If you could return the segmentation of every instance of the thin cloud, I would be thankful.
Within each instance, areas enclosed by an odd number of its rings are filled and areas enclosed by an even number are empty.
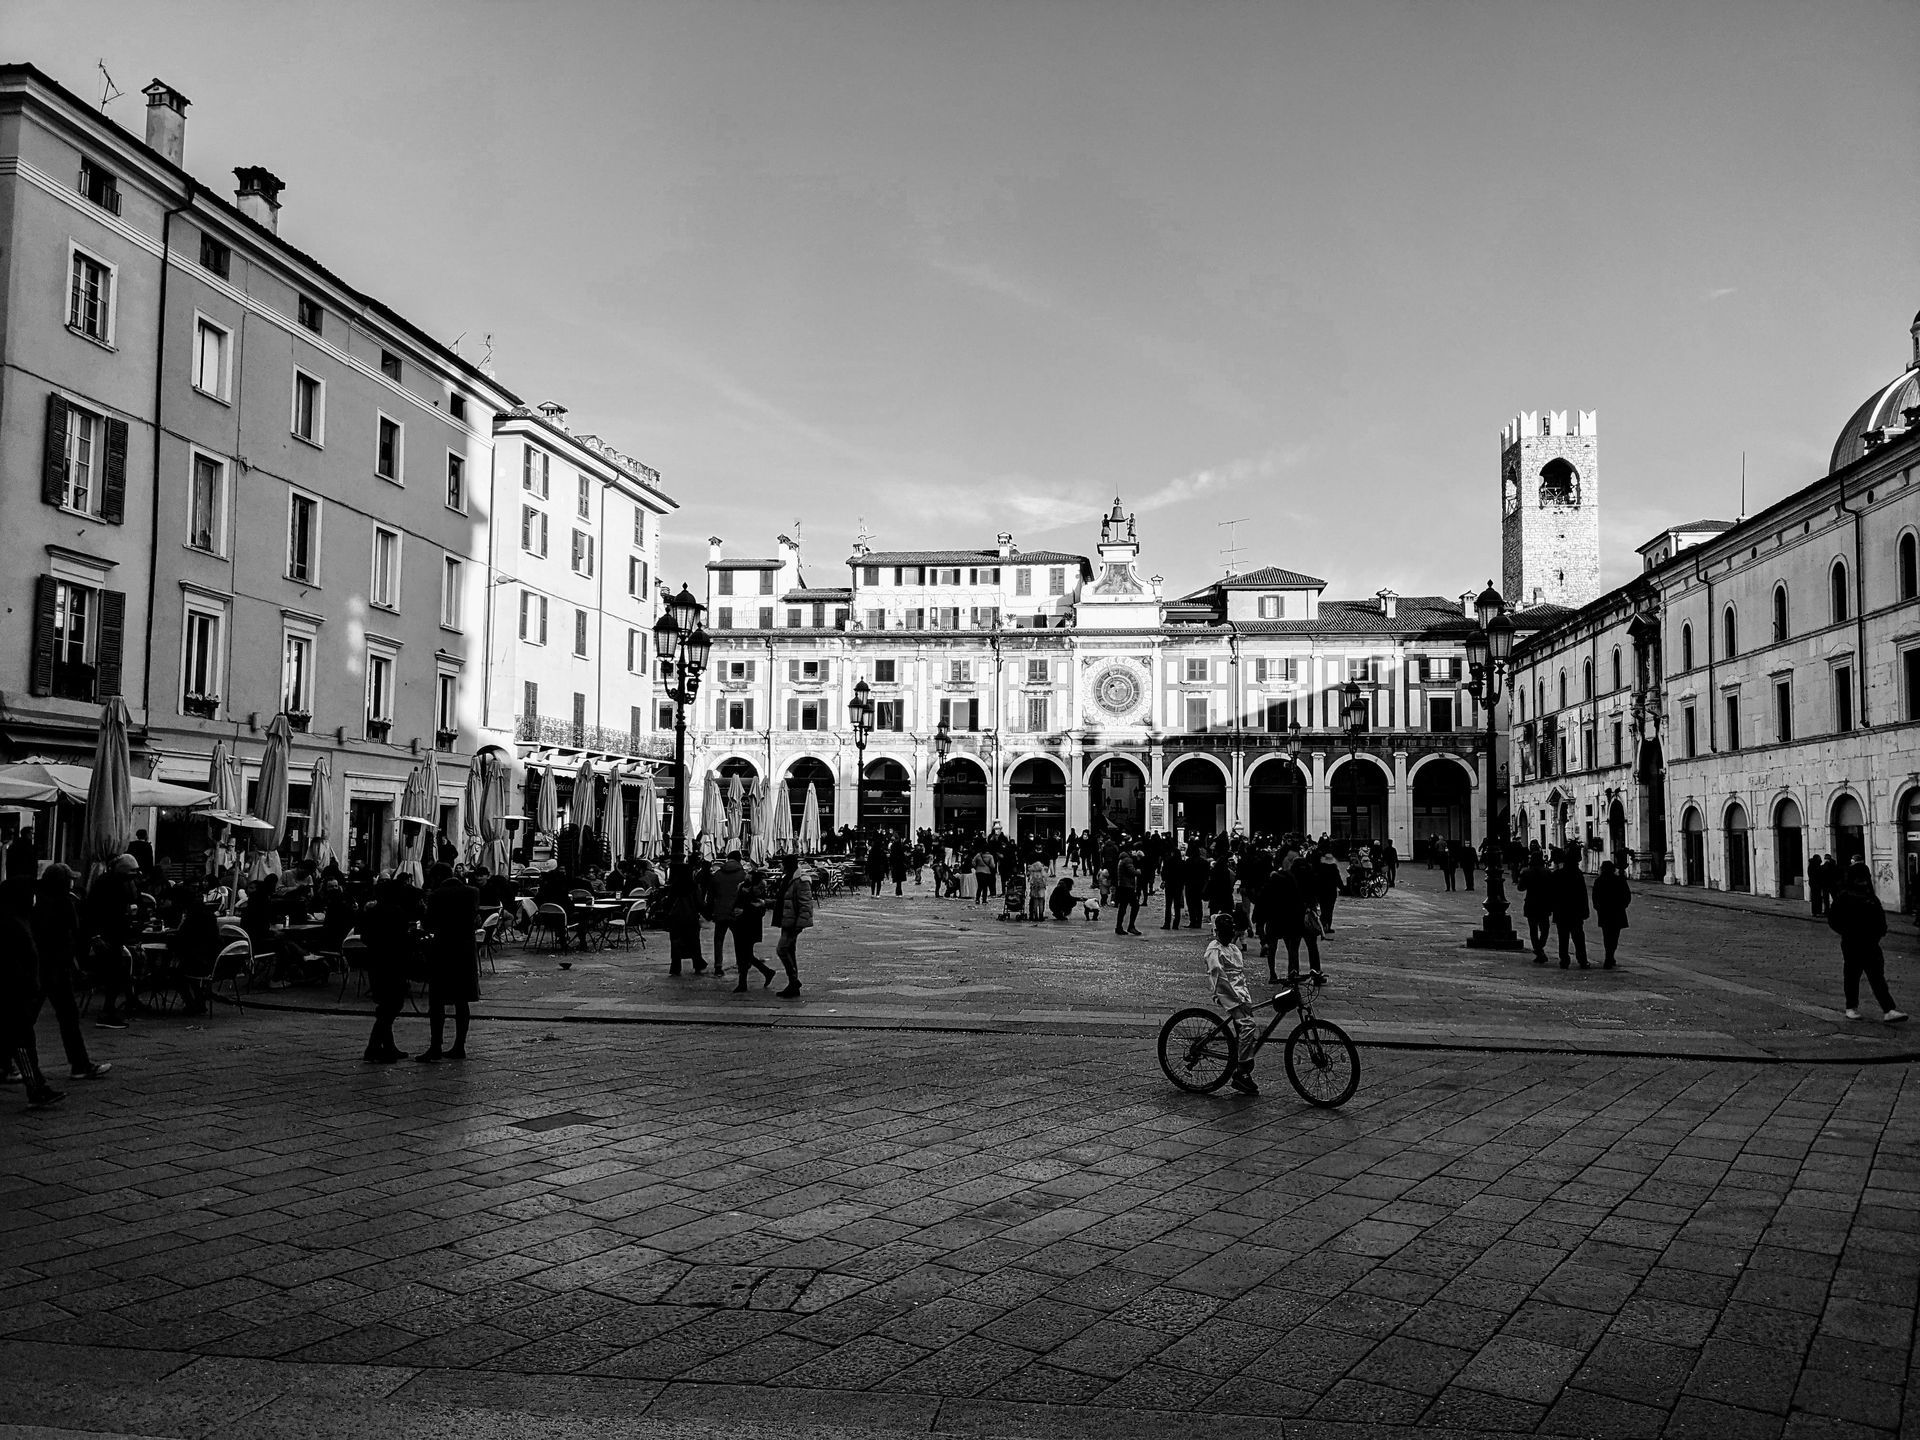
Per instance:
[[[1705,293],[1704,299],[1709,302],[1715,301],[1736,293],[1737,287],[1721,287],[1712,289]]]

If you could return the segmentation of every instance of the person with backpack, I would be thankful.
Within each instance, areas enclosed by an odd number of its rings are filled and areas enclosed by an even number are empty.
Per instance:
[[[1839,888],[1826,905],[1828,924],[1841,938],[1845,1011],[1847,1020],[1859,1020],[1859,986],[1864,974],[1887,1024],[1899,1024],[1909,1017],[1896,1006],[1885,978],[1881,940],[1888,930],[1884,909],[1874,890],[1871,875],[1864,861],[1856,859],[1846,868]]]

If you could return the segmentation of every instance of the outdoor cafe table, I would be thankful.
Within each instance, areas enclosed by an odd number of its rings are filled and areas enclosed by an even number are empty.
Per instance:
[[[618,900],[594,901],[591,905],[577,907],[579,915],[577,922],[582,946],[589,944],[589,926],[593,931],[593,943],[604,946],[609,921],[622,915],[627,910],[629,902]]]

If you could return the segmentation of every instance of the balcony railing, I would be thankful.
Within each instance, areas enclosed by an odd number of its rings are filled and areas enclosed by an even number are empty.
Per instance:
[[[576,724],[562,717],[521,715],[514,719],[514,736],[519,742],[553,747],[655,758],[669,757],[672,752],[672,736]]]

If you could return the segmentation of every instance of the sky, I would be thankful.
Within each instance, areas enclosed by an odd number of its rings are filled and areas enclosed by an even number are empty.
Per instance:
[[[101,60],[125,94],[106,113],[137,133],[145,123],[139,88],[156,75],[190,96],[185,163],[204,183],[230,189],[233,166],[262,164],[285,180],[281,234],[477,362],[489,336],[500,381],[654,466],[683,508],[664,533],[663,579],[696,579],[712,534],[733,554],[765,554],[797,525],[810,580],[839,584],[856,534],[883,548],[1018,545],[1092,552],[1096,518],[1116,494],[1139,515],[1143,568],[1180,594],[1238,565],[1279,564],[1326,578],[1332,595],[1456,594],[1498,575],[1499,428],[1520,410],[1597,410],[1604,580],[1628,578],[1636,545],[1668,523],[1738,512],[1743,456],[1751,511],[1818,478],[1849,411],[1906,366],[1920,293],[1920,5],[1909,0],[1304,3],[934,0],[638,3],[129,4],[0,0],[0,59],[28,61],[93,99]]]

